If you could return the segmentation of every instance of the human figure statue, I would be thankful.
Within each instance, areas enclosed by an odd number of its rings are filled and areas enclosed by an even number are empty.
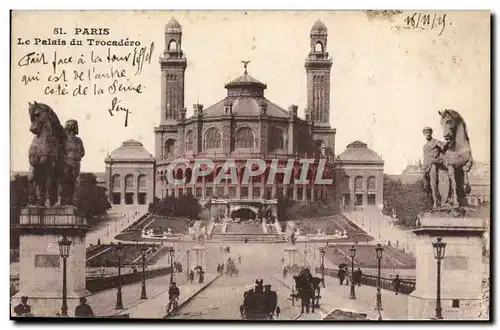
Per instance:
[[[80,171],[80,163],[85,154],[85,152],[82,140],[77,136],[79,133],[78,121],[71,119],[66,122],[65,127],[66,134],[67,136],[65,148],[66,152],[63,181],[64,191],[62,198],[62,204],[74,205],[74,199],[76,184]]]
[[[439,196],[438,187],[438,170],[443,168],[443,153],[447,147],[447,143],[437,140],[432,137],[433,131],[431,127],[424,127],[423,133],[427,141],[423,147],[423,173],[424,189],[431,192],[433,209],[436,209],[442,203],[446,202],[446,200],[441,200],[448,196]]]

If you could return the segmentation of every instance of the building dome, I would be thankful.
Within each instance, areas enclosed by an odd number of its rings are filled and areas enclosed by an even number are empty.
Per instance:
[[[172,33],[173,32],[182,32],[182,28],[178,21],[173,18],[166,24],[165,31],[168,32]]]
[[[326,26],[320,19],[316,20],[311,29],[311,34],[327,34],[328,30]]]
[[[226,107],[230,106],[232,116],[249,117],[253,118],[260,115],[264,111],[268,117],[288,118],[288,112],[282,108],[265,98],[264,91],[267,87],[265,84],[254,78],[245,71],[243,75],[224,85],[228,92],[226,98],[207,108],[204,112],[206,117],[219,117],[226,113]]]
[[[109,156],[111,160],[126,160],[124,159],[131,160],[129,159],[136,160],[150,160],[154,159],[152,155],[147,151],[139,141],[131,139],[122,143],[120,147],[111,152],[110,156]]]
[[[381,157],[375,152],[367,147],[367,144],[360,141],[354,141],[347,146],[345,151],[340,154],[338,158],[343,161],[361,161],[359,162],[367,161],[374,162],[374,161],[378,162],[382,161]]]

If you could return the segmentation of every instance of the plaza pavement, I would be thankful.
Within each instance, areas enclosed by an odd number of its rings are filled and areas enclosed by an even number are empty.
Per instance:
[[[293,282],[291,274],[283,280],[281,260],[285,244],[263,244],[253,243],[239,244],[229,244],[232,249],[232,255],[242,257],[242,264],[235,264],[240,272],[236,277],[222,276],[182,308],[178,314],[169,318],[176,319],[240,319],[239,308],[243,301],[243,293],[254,286],[255,279],[263,279],[265,284],[271,284],[278,295],[278,303],[282,312],[279,320],[321,320],[335,309],[339,309],[366,313],[369,319],[378,319],[378,314],[375,309],[376,288],[366,286],[356,287],[356,300],[349,300],[350,286],[340,286],[338,279],[325,277],[326,288],[322,290],[321,309],[312,314],[304,314],[300,316],[300,302],[296,302],[294,307],[289,299]],[[381,315],[385,319],[397,320],[407,318],[407,311],[408,297],[403,295],[397,295],[393,292],[382,290],[382,299],[384,310]],[[224,257],[217,245],[208,244],[210,253]]]

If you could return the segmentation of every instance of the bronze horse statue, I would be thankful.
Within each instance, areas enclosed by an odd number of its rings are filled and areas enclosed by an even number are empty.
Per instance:
[[[50,106],[36,102],[29,104],[28,109],[31,123],[30,130],[34,135],[29,151],[30,177],[30,205],[46,207],[68,204],[74,205],[73,197],[75,192],[75,184],[80,171],[80,160],[84,155],[83,142],[77,137],[78,131],[78,123],[74,120],[68,120],[64,129],[56,114]]]
[[[454,110],[447,109],[443,111],[438,111],[441,117],[441,125],[443,129],[443,136],[448,145],[443,155],[443,163],[448,173],[449,181],[449,186],[448,195],[442,195],[442,200],[448,200],[448,203],[455,209],[465,205],[465,197],[471,190],[468,178],[468,174],[473,164],[472,154],[466,124],[464,120],[460,114]]]

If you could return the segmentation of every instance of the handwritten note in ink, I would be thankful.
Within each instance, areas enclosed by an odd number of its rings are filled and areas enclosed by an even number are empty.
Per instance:
[[[100,96],[108,98],[103,104],[107,104],[104,108],[110,116],[117,116],[124,113],[124,125],[128,127],[128,122],[131,112],[119,97],[125,94],[142,94],[147,87],[141,80],[141,75],[145,66],[151,64],[155,46],[154,42],[150,42],[125,38],[113,38],[113,30],[106,28],[74,28],[70,31],[54,26],[51,37],[43,37],[25,38],[21,36],[15,36],[15,45],[31,50],[23,53],[15,60],[20,69],[22,85],[27,86],[34,85],[41,89],[45,95],[64,97],[82,98]],[[75,48],[81,50],[78,55],[74,56]]]

